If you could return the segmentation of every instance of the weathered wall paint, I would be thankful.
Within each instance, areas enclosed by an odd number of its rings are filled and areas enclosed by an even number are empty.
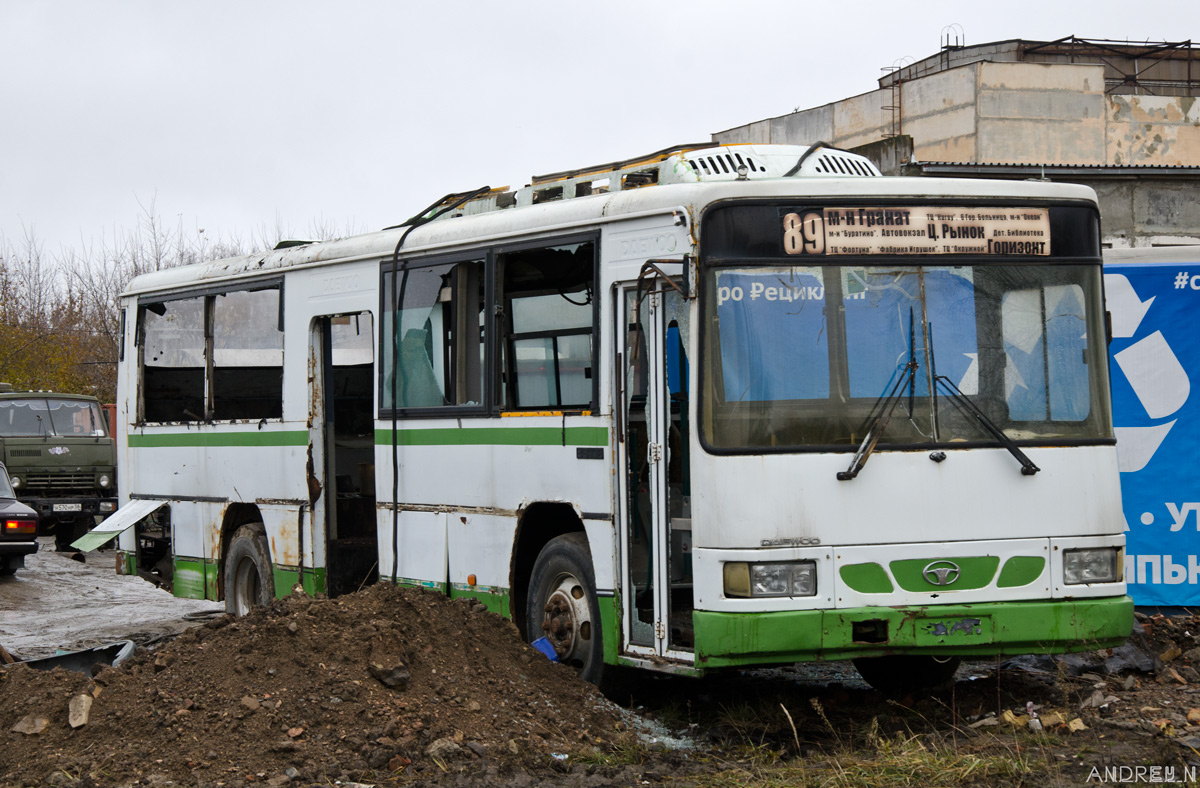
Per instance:
[[[1107,138],[1107,158],[1110,163],[1128,165],[1200,165],[1200,104],[1195,97],[1169,97],[1113,95],[1106,100]]]

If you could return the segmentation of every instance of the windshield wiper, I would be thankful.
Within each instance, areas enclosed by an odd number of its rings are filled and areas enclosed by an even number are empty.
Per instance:
[[[838,472],[836,478],[840,481],[851,480],[857,477],[874,450],[881,436],[887,427],[906,385],[909,387],[909,415],[911,419],[915,389],[915,374],[919,367],[915,355],[915,338],[913,322],[913,314],[910,309],[910,338],[909,359],[903,368],[903,372],[887,394],[881,396],[871,408],[866,435],[855,453],[848,470]]]
[[[996,438],[1020,463],[1022,467],[1021,471],[1022,475],[1032,476],[1040,470],[1012,440],[947,377],[943,375],[935,375],[933,379],[935,390],[938,384],[943,385],[948,399],[964,413],[975,420],[986,431]]]
[[[963,412],[974,419],[986,431],[992,435],[1018,460],[1022,467],[1021,474],[1031,476],[1041,471],[1014,442],[946,376],[937,374],[933,340],[933,326],[930,322],[927,326],[929,341],[930,362],[933,384],[932,392],[936,425],[937,401],[937,387],[940,382],[945,388],[948,399]]]

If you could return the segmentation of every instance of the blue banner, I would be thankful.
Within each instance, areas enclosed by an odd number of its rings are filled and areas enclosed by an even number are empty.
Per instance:
[[[1126,576],[1129,592],[1139,606],[1200,606],[1200,491],[1194,463],[1200,455],[1200,397],[1191,397],[1190,376],[1200,369],[1200,334],[1195,316],[1200,308],[1200,263],[1150,264],[1105,264],[1105,286],[1113,333],[1110,354],[1113,407],[1127,537]]]

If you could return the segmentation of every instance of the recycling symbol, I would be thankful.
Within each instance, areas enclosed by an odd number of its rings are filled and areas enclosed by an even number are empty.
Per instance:
[[[1149,419],[1162,422],[1148,426],[1115,426],[1119,470],[1124,473],[1140,471],[1148,464],[1176,423],[1176,419],[1167,420],[1183,407],[1190,393],[1190,382],[1187,374],[1160,330],[1155,330],[1112,356],[1116,365],[1125,377]],[[1144,317],[1157,296],[1142,302],[1127,277],[1121,274],[1104,274],[1104,281],[1108,306],[1112,320],[1112,335],[1114,339],[1133,339],[1138,335]]]

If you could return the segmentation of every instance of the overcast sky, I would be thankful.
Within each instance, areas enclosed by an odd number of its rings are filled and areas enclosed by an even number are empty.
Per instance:
[[[280,223],[302,236],[313,225],[364,232],[400,222],[441,195],[485,185],[521,187],[530,176],[635,156],[679,143],[707,140],[716,131],[872,90],[884,66],[937,53],[943,28],[958,23],[968,45],[1013,38],[1050,40],[1066,36],[1162,41],[1200,38],[1200,3],[1188,0],[1153,3],[971,2],[627,2],[384,2],[68,1],[0,0],[0,237],[15,247],[31,231],[51,253],[133,229],[146,208],[190,233],[249,238]]]

